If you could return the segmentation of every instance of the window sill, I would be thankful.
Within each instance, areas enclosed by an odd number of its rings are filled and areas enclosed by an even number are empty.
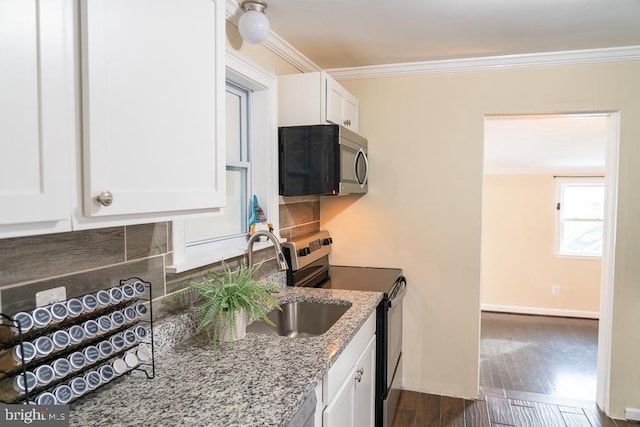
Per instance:
[[[206,245],[189,247],[186,249],[185,260],[184,262],[174,264],[166,267],[166,273],[176,274],[185,272],[194,269],[203,267],[207,265],[213,264],[239,256],[243,256],[247,254],[247,249],[246,244],[240,246],[235,242],[230,244],[221,244],[214,248],[204,246]],[[263,242],[259,241],[255,242],[252,250],[256,251],[270,247],[273,247],[273,243],[269,240]],[[281,244],[287,239],[277,237]]]
[[[556,254],[557,259],[558,258],[565,259],[586,260],[602,260],[602,256],[600,255],[588,255],[566,254]]]

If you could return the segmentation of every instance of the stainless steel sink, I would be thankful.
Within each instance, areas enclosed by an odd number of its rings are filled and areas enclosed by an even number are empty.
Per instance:
[[[272,326],[262,321],[255,321],[247,327],[247,331],[261,334],[287,336],[288,337],[310,337],[322,335],[329,330],[344,313],[348,310],[350,306],[333,304],[303,301],[298,301],[281,304],[283,311],[275,309],[269,312],[267,316],[276,326]]]

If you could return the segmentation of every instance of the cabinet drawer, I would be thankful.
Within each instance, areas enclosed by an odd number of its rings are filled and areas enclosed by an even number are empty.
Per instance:
[[[376,324],[375,320],[376,312],[374,311],[353,338],[341,354],[330,368],[324,379],[323,390],[323,402],[330,402],[346,378],[365,349],[371,338],[375,333],[375,328]]]

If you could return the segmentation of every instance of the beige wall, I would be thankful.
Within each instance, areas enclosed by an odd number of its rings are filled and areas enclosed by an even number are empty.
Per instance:
[[[403,375],[406,388],[470,397],[477,393],[480,291],[480,253],[482,200],[483,116],[492,113],[534,113],[621,110],[620,168],[611,379],[611,414],[623,418],[625,406],[640,407],[640,367],[636,356],[640,349],[640,203],[637,193],[640,183],[640,94],[640,61],[617,62],[398,77],[348,80],[340,82],[359,98],[361,133],[369,138],[371,171],[369,193],[361,197],[321,198],[321,225],[330,229],[335,237],[333,261],[339,263],[403,267],[409,282],[409,291],[406,299],[404,347],[405,361]],[[359,244],[357,252],[350,249]]]
[[[555,256],[555,220],[556,186],[555,180],[552,174],[528,175],[487,175],[484,179],[482,221],[481,288],[481,303],[495,306],[543,309],[551,310],[564,315],[586,315],[599,312],[600,294],[600,271],[601,263],[600,259],[559,257]],[[551,285],[560,285],[560,295],[552,296]]]

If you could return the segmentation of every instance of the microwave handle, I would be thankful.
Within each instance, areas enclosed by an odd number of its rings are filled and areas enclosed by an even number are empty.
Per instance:
[[[362,148],[360,149],[359,149],[355,157],[354,164],[354,174],[356,177],[356,179],[362,188],[367,183],[369,167],[368,159],[366,154]],[[360,182],[357,168],[358,160],[359,156],[362,156],[365,162],[365,175],[362,181],[363,182]]]

